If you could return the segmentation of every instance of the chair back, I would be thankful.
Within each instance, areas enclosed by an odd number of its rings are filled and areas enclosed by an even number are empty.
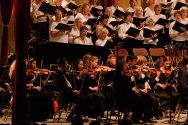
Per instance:
[[[148,51],[144,48],[133,48],[133,54],[136,56],[147,56],[145,57],[149,56]]]
[[[158,57],[165,56],[165,50],[162,48],[150,48],[149,51],[150,56]]]

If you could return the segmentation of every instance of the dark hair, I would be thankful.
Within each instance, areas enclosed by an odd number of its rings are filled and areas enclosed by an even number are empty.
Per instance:
[[[84,60],[82,59],[76,59],[74,63],[74,67],[73,68],[74,70],[78,70],[78,64],[82,61]]]
[[[104,19],[109,19],[109,16],[105,14],[103,14],[100,19],[101,23]]]
[[[67,59],[63,57],[61,59],[60,57],[57,61],[58,66],[60,67],[64,66],[67,62]]]
[[[118,122],[118,125],[133,125],[133,123],[131,119],[126,118],[121,120]]]
[[[185,58],[184,60],[184,64],[187,65],[188,63],[188,58]]]
[[[91,125],[101,125],[99,121],[92,121],[88,124]]]
[[[110,122],[103,124],[105,125],[112,125],[112,123],[108,123]]]
[[[132,13],[130,12],[125,12],[124,15],[124,19],[126,19],[129,15],[132,16]]]
[[[36,59],[34,58],[30,58],[29,61],[29,63],[33,63],[31,62],[36,61]]]
[[[71,125],[84,125],[83,122],[83,120],[81,116],[74,116],[72,122],[71,120]]]
[[[130,0],[129,4],[130,3],[134,2],[132,1],[134,0]],[[137,1],[138,0],[136,0],[136,1]]]
[[[80,32],[82,32],[83,30],[87,30],[89,29],[85,26],[81,26],[80,28]]]
[[[137,59],[137,56],[133,55],[128,55],[126,59],[126,62],[130,61],[134,61],[132,60]]]

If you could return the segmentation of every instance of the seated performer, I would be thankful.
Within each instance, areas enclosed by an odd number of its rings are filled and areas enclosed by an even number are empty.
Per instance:
[[[74,25],[69,33],[69,43],[71,43],[75,40],[74,39],[80,36],[80,27],[83,26],[83,23],[80,18],[76,18],[78,19],[75,19],[75,25]]]
[[[58,10],[58,8],[55,12],[55,21],[53,22],[52,23],[50,27],[50,41],[64,43],[68,43],[68,33],[67,31],[69,30],[65,29],[59,29],[59,30],[55,28],[59,23],[64,23],[62,20],[62,14],[61,10]]]
[[[74,39],[73,44],[77,44],[88,45],[93,45],[93,43],[90,38],[87,37],[88,29],[86,26],[82,26],[81,28],[80,26],[80,36]]]
[[[29,95],[29,99],[31,116],[31,120],[34,121],[43,121],[51,116],[53,112],[52,100],[52,96],[47,92],[42,89],[43,86],[40,80],[40,77],[41,79],[44,72],[43,72],[38,68],[37,67],[37,63],[35,59],[33,58],[31,58],[28,63],[28,68],[26,70],[26,82],[27,92]]]
[[[169,34],[173,42],[173,44],[178,45],[186,44],[186,42],[184,42],[188,39],[187,35],[188,37],[188,32],[184,26],[182,26],[187,24],[187,22],[182,20],[181,13],[181,11],[176,11],[174,14],[175,21],[170,24],[169,29]],[[180,26],[177,25],[178,28],[177,29],[175,25],[177,24],[182,24],[184,25]]]
[[[188,59],[187,57],[184,61],[184,65],[185,63],[184,67],[179,70],[178,77],[178,86],[177,84],[178,91],[180,95],[181,100],[182,98],[183,103],[188,104]]]
[[[161,37],[163,30],[164,26],[163,26],[156,24],[155,23],[153,19],[153,18],[150,17],[146,19],[146,25],[148,25],[144,27],[144,32],[143,30],[144,34],[143,32],[145,38],[144,40],[144,44],[150,44],[150,46],[153,45],[157,45],[158,41],[159,43],[159,38]],[[149,33],[148,31],[149,29]],[[151,32],[152,31],[154,32]]]
[[[136,57],[134,56],[128,56],[127,58],[127,62],[121,62],[123,63],[119,65],[117,69],[120,70],[116,76],[114,83],[114,88],[116,93],[118,109],[124,113],[124,118],[127,118],[130,111],[132,111],[133,112],[132,119],[135,124],[137,123],[141,123],[140,119],[141,120],[143,120],[143,122],[148,122],[153,123],[156,121],[151,120],[152,116],[152,100],[150,96],[147,92],[145,84],[146,80],[144,76],[141,72],[134,72],[135,68],[136,61]],[[144,115],[143,119],[141,118],[142,114]]]
[[[108,44],[108,42],[112,42],[110,41],[111,37],[108,37],[108,30],[106,28],[103,28],[98,32],[98,38],[95,43],[96,46],[105,46],[106,44]],[[109,43],[110,44],[110,43]]]

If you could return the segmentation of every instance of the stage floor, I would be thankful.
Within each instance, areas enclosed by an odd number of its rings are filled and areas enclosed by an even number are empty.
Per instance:
[[[153,124],[149,123],[146,123],[143,125],[183,125],[186,119],[187,115],[186,113],[182,113],[181,115],[180,113],[180,117],[177,123],[177,118],[176,116],[175,120],[173,124],[172,123],[170,124],[169,122],[169,118],[164,118],[161,120],[155,120],[158,122]],[[53,121],[53,119],[47,119],[46,121],[42,122],[37,122],[39,125],[43,123],[45,123],[47,125],[72,125],[70,124],[72,123],[68,122],[65,121],[66,117],[66,113],[64,112],[63,112],[58,122],[57,118],[56,121]],[[10,123],[11,125],[11,111],[8,115],[1,117],[0,118],[0,125],[3,124],[5,124]],[[116,116],[112,116],[111,121],[110,119],[110,123],[114,124],[112,125],[117,125],[117,121]],[[96,119],[89,118],[89,120],[90,121],[86,123],[83,124],[85,125],[89,125],[89,122],[90,122],[95,120]],[[105,121],[104,119],[101,123],[101,125],[102,125],[106,122]],[[58,117],[57,115],[56,117]],[[136,125],[135,123],[134,125]]]

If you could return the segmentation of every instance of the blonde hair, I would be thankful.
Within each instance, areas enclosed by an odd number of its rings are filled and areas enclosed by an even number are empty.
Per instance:
[[[134,15],[137,16],[138,11],[141,10],[143,12],[143,8],[139,6],[137,6],[135,10]],[[142,14],[143,17],[143,13]]]
[[[108,34],[108,30],[106,28],[102,28],[99,32],[99,37],[101,33],[102,34],[105,33]]]
[[[84,14],[82,13],[84,13],[84,8],[87,6],[91,7],[90,6],[90,4],[88,3],[84,3],[81,7],[80,13]],[[91,16],[90,12],[89,15]]]
[[[106,65],[110,65],[110,60],[111,58],[115,58],[117,57],[113,54],[109,54],[106,61]]]
[[[137,61],[138,65],[142,65],[147,63],[147,58],[144,56],[137,56]]]

